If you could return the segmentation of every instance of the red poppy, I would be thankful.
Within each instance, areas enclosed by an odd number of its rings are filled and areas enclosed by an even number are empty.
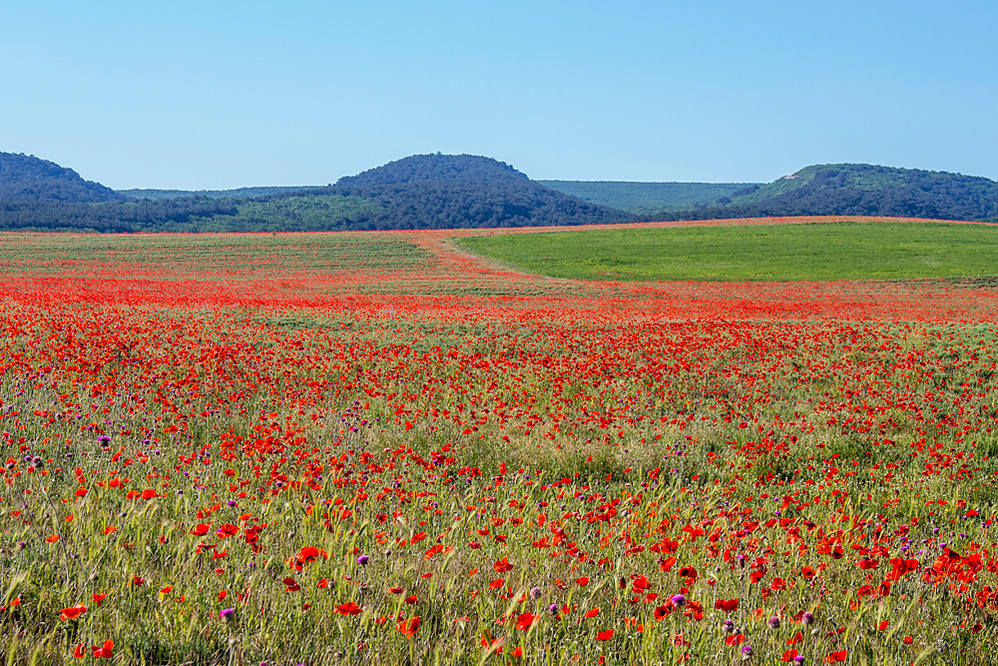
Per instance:
[[[65,608],[61,609],[59,618],[64,621],[76,618],[86,612],[87,608],[82,604],[79,604],[73,607]]]
[[[102,646],[92,646],[92,656],[96,658],[109,658],[113,657],[113,652],[114,642],[109,639],[104,642]]]
[[[398,630],[404,635],[408,637],[414,636],[420,628],[421,620],[419,616],[415,616],[407,620],[398,621],[397,626]]]
[[[362,612],[362,608],[353,602],[347,602],[338,606],[335,611],[340,614],[349,616],[356,615]]]
[[[727,612],[731,612],[735,610],[739,607],[739,600],[737,599],[719,600],[715,601],[714,608]]]
[[[539,616],[533,614],[529,612],[523,612],[517,619],[516,628],[522,631],[528,631],[536,622]]]

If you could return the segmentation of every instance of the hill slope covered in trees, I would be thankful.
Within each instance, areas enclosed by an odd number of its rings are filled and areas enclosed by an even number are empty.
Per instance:
[[[544,186],[505,163],[481,156],[432,154],[407,157],[321,187],[243,188],[238,190],[193,192],[161,190],[130,190],[127,197],[53,163],[29,156],[0,153],[0,229],[61,230],[113,232],[146,231],[303,231],[604,224],[636,220],[819,215],[864,215],[998,221],[998,181],[956,174],[856,164],[814,165],[765,185],[690,183],[595,183],[550,180],[564,192]],[[615,208],[586,201],[579,197],[618,204]]]
[[[340,180],[334,185],[317,188],[285,188],[259,196],[223,197],[214,192],[199,192],[192,196],[174,196],[172,191],[154,190],[144,199],[127,198],[112,192],[117,199],[90,204],[67,201],[0,201],[0,229],[112,231],[303,231],[475,227],[598,224],[634,219],[629,213],[593,205],[537,184],[507,164],[486,157],[441,154],[411,156]]]
[[[122,196],[101,184],[83,179],[77,172],[49,161],[28,155],[0,152],[0,202],[97,202],[121,200]]]
[[[353,176],[341,178],[330,190],[334,193],[368,199],[379,205],[384,211],[358,222],[358,228],[385,229],[410,228],[489,227],[595,224],[612,223],[632,219],[631,215],[622,211],[591,204],[540,185],[506,163],[480,156],[431,154],[411,156]]]
[[[998,218],[998,182],[984,178],[946,172],[905,169],[863,164],[828,164],[810,166],[770,183],[739,194],[721,198],[708,207],[680,212],[666,211],[665,219],[678,217],[701,218],[817,215],[856,215],[912,217],[964,220],[981,220]]]

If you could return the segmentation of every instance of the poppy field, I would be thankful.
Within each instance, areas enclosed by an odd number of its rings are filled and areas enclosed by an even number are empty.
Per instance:
[[[594,281],[521,274],[463,250],[456,239],[488,230],[353,233],[112,236],[14,233],[0,235],[0,489],[0,664],[244,664],[998,664],[990,645],[998,638],[998,430],[998,287],[990,274],[941,279],[764,282]]]

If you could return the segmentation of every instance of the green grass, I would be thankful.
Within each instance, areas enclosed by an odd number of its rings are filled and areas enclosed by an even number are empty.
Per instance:
[[[529,272],[570,279],[630,281],[681,280],[730,281],[753,280],[793,281],[798,280],[827,280],[947,278],[998,276],[998,229],[989,226],[936,223],[877,222],[873,223],[842,222],[821,224],[619,229],[479,236],[459,240],[469,250],[498,260]]]

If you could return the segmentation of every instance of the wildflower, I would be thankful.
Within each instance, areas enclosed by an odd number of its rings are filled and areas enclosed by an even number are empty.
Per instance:
[[[219,617],[223,620],[228,621],[232,619],[234,614],[235,610],[234,608],[227,608],[219,611]]]
[[[523,612],[517,619],[516,628],[522,631],[527,631],[535,624],[539,617],[529,612]]]
[[[738,609],[739,603],[739,599],[730,599],[728,600],[719,600],[715,601],[714,608],[727,612],[731,612]]]
[[[600,641],[605,641],[610,639],[615,634],[614,630],[610,629],[611,630],[606,630],[598,632],[595,637],[595,640]]]
[[[780,618],[776,616],[773,616],[768,619],[767,624],[770,629],[776,629],[780,627],[781,623]]]
[[[112,658],[113,654],[114,642],[109,639],[104,642],[102,646],[92,646],[92,656],[96,658]]]
[[[335,612],[348,616],[356,615],[362,612],[362,608],[353,602],[347,602],[338,606]]]
[[[671,597],[671,601],[675,606],[680,607],[686,603],[686,597],[681,594],[676,594]]]
[[[368,563],[370,558],[366,555],[362,555],[357,558],[358,565],[359,564],[365,567]]]
[[[809,626],[814,623],[814,615],[809,610],[803,613],[801,620],[805,626]]]
[[[421,620],[419,616],[415,616],[406,621],[404,619],[397,623],[398,630],[404,635],[408,637],[414,636],[420,628]]]
[[[61,609],[59,618],[64,621],[76,618],[86,612],[87,608],[82,604],[79,604],[73,607],[65,608]]]

